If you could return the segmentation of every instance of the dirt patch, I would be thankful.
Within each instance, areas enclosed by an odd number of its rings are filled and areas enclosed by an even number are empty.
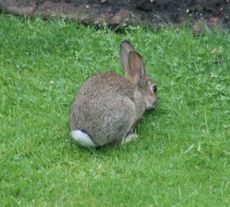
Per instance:
[[[176,1],[172,0],[122,0],[118,1],[114,0],[41,0],[0,0],[0,9],[4,12],[22,15],[27,15],[32,16],[39,15],[47,18],[52,17],[65,17],[87,24],[110,25],[118,25],[124,23],[134,25],[141,24],[145,26],[149,26],[158,27],[166,23],[170,23],[180,25],[186,21],[192,22],[192,29],[196,32],[203,30],[206,26],[210,27],[216,25],[222,25],[227,28],[230,28],[230,21],[229,17],[230,11],[230,0],[180,0]]]

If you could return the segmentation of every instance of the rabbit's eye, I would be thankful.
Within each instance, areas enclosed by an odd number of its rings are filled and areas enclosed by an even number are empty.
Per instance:
[[[155,94],[157,91],[157,86],[156,85],[152,85],[152,90]]]

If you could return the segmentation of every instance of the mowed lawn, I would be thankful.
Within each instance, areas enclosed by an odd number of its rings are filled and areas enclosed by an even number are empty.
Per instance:
[[[187,28],[178,29],[164,28],[159,31],[153,31],[139,27],[127,27],[120,33],[104,28],[98,30],[92,27],[87,27],[63,20],[48,20],[20,18],[0,14],[0,206],[32,206],[74,206],[122,207],[131,206],[164,206],[186,207],[195,206],[230,206],[230,34],[226,31],[214,30],[194,37]],[[109,147],[89,150],[79,147],[72,142],[69,135],[69,111],[71,103],[81,84],[94,73],[110,70],[123,74],[118,56],[119,42],[125,39],[129,39],[144,58],[148,74],[156,80],[158,87],[158,107],[156,111],[147,113],[140,121],[136,129],[139,139],[122,147]]]

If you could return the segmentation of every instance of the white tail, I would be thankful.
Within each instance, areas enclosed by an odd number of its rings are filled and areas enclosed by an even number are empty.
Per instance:
[[[71,134],[72,138],[82,146],[87,147],[94,147],[96,146],[92,141],[88,134],[87,134],[84,132],[80,130],[73,130],[75,131],[71,131]]]

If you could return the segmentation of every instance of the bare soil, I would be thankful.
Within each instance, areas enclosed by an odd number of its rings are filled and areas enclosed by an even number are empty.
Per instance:
[[[149,0],[122,0],[118,1],[114,0],[0,0],[0,9],[2,12],[11,13],[19,15],[23,15],[34,16],[39,15],[46,18],[55,17],[66,17],[86,24],[109,25],[118,25],[124,23],[133,25],[140,24],[145,26],[158,27],[169,23],[175,25],[179,25],[189,21],[194,32],[202,31],[206,26],[211,27],[216,25],[220,25],[226,28],[230,28],[230,21],[229,17],[230,13],[230,0]]]

